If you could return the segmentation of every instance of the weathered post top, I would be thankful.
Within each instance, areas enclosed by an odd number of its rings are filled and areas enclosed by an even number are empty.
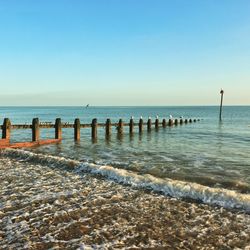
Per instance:
[[[56,118],[55,125],[55,139],[62,139],[62,127],[61,118]]]
[[[147,123],[147,130],[150,131],[151,131],[152,121],[150,117],[149,116]]]
[[[10,140],[10,139],[11,123],[9,118],[5,118],[3,123],[2,134],[2,139]]]
[[[168,122],[168,125],[171,126],[174,124],[173,119],[171,117]]]
[[[78,118],[76,118],[74,122],[74,137],[75,141],[79,141],[80,139],[80,119]]]
[[[123,127],[124,125],[122,119],[119,119],[117,130],[118,130],[118,134],[122,134],[123,132]]]
[[[167,124],[165,117],[162,121],[162,125],[164,129],[165,128]]]
[[[134,128],[134,124],[133,117],[131,117],[129,124],[129,130],[130,134],[133,134]]]
[[[106,137],[109,137],[111,134],[111,121],[112,120],[108,119],[106,121]]]
[[[40,133],[39,122],[39,118],[34,118],[32,121],[32,141],[39,141],[40,137]]]
[[[142,116],[139,121],[139,133],[142,133],[143,129],[143,121]]]
[[[159,127],[159,120],[158,116],[156,116],[155,123],[155,129],[158,129]]]
[[[91,128],[92,126],[92,139],[95,139],[93,140],[97,139],[97,120],[95,117],[92,121]]]

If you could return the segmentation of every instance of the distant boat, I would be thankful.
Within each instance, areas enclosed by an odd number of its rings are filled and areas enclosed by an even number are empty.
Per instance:
[[[87,104],[85,108],[88,108],[89,106],[89,104]]]

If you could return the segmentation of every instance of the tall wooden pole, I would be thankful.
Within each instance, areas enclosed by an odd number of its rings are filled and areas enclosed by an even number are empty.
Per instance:
[[[221,122],[222,120],[222,110],[223,100],[224,90],[221,89],[220,94],[221,94],[221,98],[220,109],[220,115],[219,118]]]

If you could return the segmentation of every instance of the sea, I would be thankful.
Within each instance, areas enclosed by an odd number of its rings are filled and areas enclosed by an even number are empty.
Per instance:
[[[211,206],[215,206],[223,209],[239,211],[245,213],[250,214],[250,106],[223,106],[222,121],[219,120],[219,106],[177,106],[109,107],[95,107],[90,105],[89,107],[82,106],[72,107],[0,107],[0,124],[4,118],[9,118],[12,124],[31,124],[33,118],[39,117],[40,122],[49,122],[54,123],[56,118],[61,118],[63,123],[74,123],[75,118],[79,118],[82,123],[90,124],[94,117],[100,123],[104,123],[108,117],[112,123],[117,123],[120,118],[125,122],[129,122],[131,116],[137,123],[141,117],[146,122],[150,116],[153,122],[157,116],[161,122],[163,118],[168,120],[170,116],[174,118],[200,119],[199,121],[181,125],[155,129],[153,125],[149,133],[145,125],[141,134],[136,126],[133,136],[129,134],[128,127],[124,127],[123,135],[119,136],[114,126],[110,138],[105,138],[105,128],[98,127],[98,137],[96,141],[91,140],[91,130],[87,128],[81,128],[81,139],[78,143],[74,141],[74,132],[72,128],[65,128],[62,132],[62,143],[22,149],[7,149],[0,151],[1,161],[16,165],[20,164],[21,171],[26,171],[23,165],[32,165],[32,172],[35,179],[39,178],[46,179],[46,173],[39,170],[39,175],[36,174],[36,166],[47,165],[54,174],[59,175],[58,170],[63,166],[74,170],[70,175],[85,176],[86,173],[114,183],[118,184],[120,189],[143,190],[153,192],[154,196],[168,197]],[[19,130],[11,130],[11,142],[31,141],[31,130]],[[54,138],[54,129],[41,129],[41,139]],[[23,185],[34,179],[26,172],[22,177]],[[1,188],[7,193],[6,187],[12,183],[2,177]],[[6,207],[7,198],[0,204],[0,209]],[[55,196],[51,190],[51,197]]]

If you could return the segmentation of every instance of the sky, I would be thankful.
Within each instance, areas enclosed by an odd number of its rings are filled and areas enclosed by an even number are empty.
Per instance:
[[[250,0],[99,0],[0,0],[0,105],[87,105],[116,105],[120,106],[137,105],[217,105],[220,100],[220,88],[225,90],[224,105],[250,105]]]

